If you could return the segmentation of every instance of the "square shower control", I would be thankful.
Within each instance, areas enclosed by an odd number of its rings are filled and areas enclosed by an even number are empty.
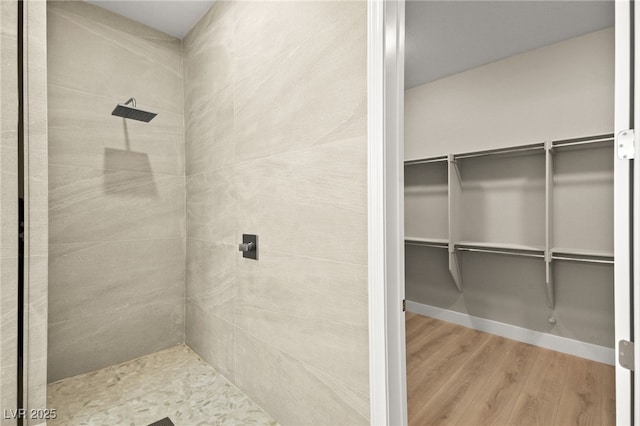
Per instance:
[[[243,253],[243,257],[251,259],[258,260],[258,239],[257,235],[253,234],[243,234],[243,239],[242,244],[239,245],[239,250]]]

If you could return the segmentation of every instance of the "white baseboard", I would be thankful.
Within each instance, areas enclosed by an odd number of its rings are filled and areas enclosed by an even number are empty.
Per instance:
[[[407,300],[406,305],[407,311],[445,321],[522,342],[591,360],[607,364],[614,365],[615,355],[614,349],[532,330],[508,324],[469,315]]]

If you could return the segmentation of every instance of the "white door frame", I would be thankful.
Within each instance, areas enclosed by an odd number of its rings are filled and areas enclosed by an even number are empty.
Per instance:
[[[372,425],[407,425],[407,412],[404,313],[401,306],[404,298],[403,185],[404,33],[404,0],[368,0],[368,248],[369,294],[370,412]],[[635,303],[632,308],[629,292],[631,284],[631,267],[640,264],[640,246],[636,240],[636,263],[630,256],[631,204],[630,188],[631,170],[629,161],[615,160],[615,258],[616,424],[623,425],[635,424],[632,414],[632,373],[620,367],[618,361],[618,341],[623,340],[634,341],[631,332],[631,319],[635,318],[635,328],[640,330],[640,316],[635,307],[640,305],[640,270],[636,270],[634,282]],[[633,18],[628,0],[616,0],[615,133],[631,128],[630,90],[632,77],[630,71],[631,22]],[[636,383],[635,397],[636,413],[640,413],[640,383]],[[635,347],[636,371],[640,371],[640,341]],[[636,101],[635,122],[640,124],[640,102]],[[640,221],[636,222],[636,239],[640,241]],[[640,136],[636,142],[636,155],[640,156]],[[640,84],[636,84],[636,100],[640,99]],[[640,82],[640,65],[636,70],[636,81]],[[640,172],[636,172],[636,183],[640,188]],[[636,207],[640,212],[640,200],[636,197]],[[634,43],[640,47],[640,33]],[[640,23],[640,7],[636,12]]]
[[[618,343],[622,340],[633,341],[631,326],[633,315],[630,293],[632,260],[630,251],[631,237],[631,188],[630,183],[631,173],[630,160],[620,160],[616,154],[614,162],[614,250],[615,257],[614,272],[615,330],[615,367],[616,389],[616,424],[621,425],[635,424],[632,414],[632,398],[633,374],[622,367],[618,361],[619,351]],[[635,77],[631,75],[631,62],[633,53],[631,49],[632,28],[631,23],[633,19],[630,2],[626,0],[616,1],[615,8],[615,115],[614,131],[616,135],[631,127],[631,81]],[[637,290],[634,297],[638,297]],[[636,354],[636,366],[638,361]]]
[[[404,215],[403,170],[404,48],[404,0],[368,0],[368,192],[368,244],[370,409],[371,425],[407,425],[407,413],[404,316],[401,305],[404,298]]]

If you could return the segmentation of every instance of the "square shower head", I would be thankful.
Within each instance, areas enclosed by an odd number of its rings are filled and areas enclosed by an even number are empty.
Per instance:
[[[139,108],[123,104],[118,104],[112,112],[112,115],[135,120],[139,121],[148,122],[152,120],[157,114],[139,109]]]

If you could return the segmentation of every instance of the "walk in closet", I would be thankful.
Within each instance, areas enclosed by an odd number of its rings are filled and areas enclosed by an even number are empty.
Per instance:
[[[454,404],[466,399],[482,410],[481,396],[464,395],[470,385],[467,368],[478,368],[478,355],[495,360],[485,365],[506,363],[509,358],[518,365],[515,383],[506,385],[513,398],[499,425],[514,421],[526,404],[519,393],[535,394],[530,375],[545,375],[540,363],[565,366],[553,387],[557,395],[548,424],[571,421],[580,409],[575,383],[586,383],[583,375],[592,379],[586,394],[594,399],[587,424],[608,424],[613,417],[614,307],[613,243],[614,169],[613,103],[614,91],[614,52],[613,3],[597,2],[503,2],[407,2],[407,19],[404,170],[405,286],[407,312],[407,360],[410,424],[437,422],[429,415],[466,421],[475,419],[443,411],[448,388]],[[521,349],[498,350],[481,355],[496,336],[524,344]],[[491,395],[493,383],[503,372],[485,376],[487,386],[475,391]],[[560,29],[561,17],[582,20],[582,28],[570,23]],[[446,22],[460,22],[458,35],[446,32]],[[485,413],[474,420],[498,421]],[[548,32],[546,40],[537,39],[541,27]],[[463,394],[450,377],[460,377]],[[474,58],[465,61],[455,57],[466,53]]]

